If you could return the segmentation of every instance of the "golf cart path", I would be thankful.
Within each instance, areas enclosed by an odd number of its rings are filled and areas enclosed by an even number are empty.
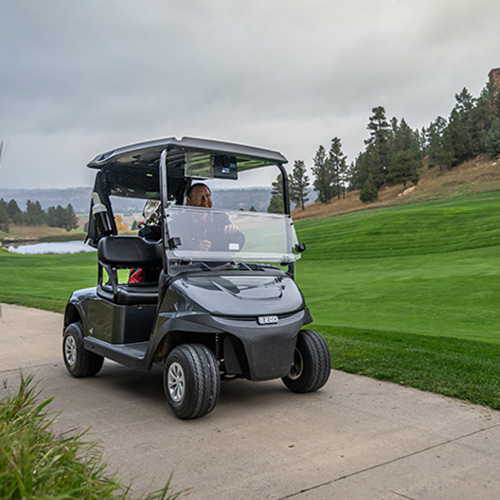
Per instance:
[[[62,315],[1,303],[0,330],[0,399],[17,390],[21,368],[24,375],[34,373],[43,398],[55,397],[49,408],[54,412],[61,411],[54,424],[57,431],[83,430],[92,427],[90,437],[101,442],[105,460],[112,470],[132,482],[134,495],[160,488],[173,472],[173,490],[192,488],[189,499],[317,499],[424,500],[497,499],[500,491],[500,412],[409,388],[334,371],[325,387],[316,393],[304,395],[290,393],[280,381],[260,382],[236,381],[223,385],[219,403],[211,414],[198,420],[182,421],[173,416],[163,396],[161,369],[146,373],[137,373],[109,361],[95,378],[75,379],[66,372],[61,354]]]

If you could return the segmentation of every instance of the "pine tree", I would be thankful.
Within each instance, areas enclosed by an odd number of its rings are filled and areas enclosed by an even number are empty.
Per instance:
[[[327,159],[326,150],[321,144],[313,159],[313,163],[312,172],[315,177],[313,184],[314,189],[318,192],[318,200],[323,203],[329,203],[332,196],[332,186],[333,180],[331,171]]]
[[[360,193],[360,199],[363,203],[367,203],[378,199],[378,191],[374,182],[372,174],[369,174],[364,183]]]
[[[417,183],[419,179],[417,170],[420,165],[420,144],[418,136],[407,124],[403,118],[398,126],[395,127],[394,134],[392,152],[388,170],[387,180],[393,184],[403,183],[406,188],[407,182]]]
[[[310,184],[309,178],[306,174],[306,169],[304,161],[300,160],[295,160],[293,171],[289,178],[290,182],[290,187],[291,199],[296,205],[296,207],[300,206],[304,211],[305,207],[305,203],[309,200],[307,195]]]
[[[267,212],[271,213],[284,213],[283,183],[283,178],[282,174],[279,174],[275,181],[272,184],[271,197]]]
[[[500,120],[498,117],[493,123],[491,128],[486,135],[485,141],[485,145],[486,151],[490,157],[494,157],[500,154]]]
[[[7,233],[9,232],[10,224],[10,219],[7,210],[7,203],[3,198],[1,199],[0,200],[0,231],[2,231]]]
[[[13,224],[20,225],[24,224],[24,215],[22,211],[19,207],[17,203],[14,199],[12,199],[8,202],[7,207],[7,209],[6,209],[9,217]]]
[[[26,205],[25,220],[27,225],[37,226],[42,225],[46,223],[46,215],[42,208],[38,200],[33,202],[28,199]]]
[[[332,138],[328,159],[328,163],[333,185],[333,195],[338,197],[339,200],[344,189],[347,175],[347,157],[342,151],[341,141],[338,137]]]
[[[64,226],[67,231],[69,231],[78,227],[78,220],[71,204],[68,204],[66,208],[66,222],[65,226]]]
[[[372,115],[369,119],[367,127],[370,132],[370,138],[365,140],[366,148],[369,158],[368,172],[365,174],[371,173],[373,180],[377,189],[383,185],[387,178],[388,168],[391,152],[391,129],[387,121],[385,107],[379,106],[372,109]],[[366,175],[362,177],[366,179]]]

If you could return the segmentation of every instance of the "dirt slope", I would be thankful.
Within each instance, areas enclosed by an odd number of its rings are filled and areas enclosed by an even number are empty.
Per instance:
[[[331,200],[330,204],[324,204],[317,202],[306,206],[305,210],[297,209],[293,210],[292,215],[295,220],[324,217],[344,213],[378,207],[419,202],[496,190],[500,190],[500,159],[490,160],[479,158],[448,171],[440,172],[438,168],[429,169],[426,165],[419,170],[420,180],[415,188],[406,190],[402,185],[382,188],[379,193],[379,199],[373,203],[363,204],[359,199],[359,191],[354,191],[346,194],[345,198]]]

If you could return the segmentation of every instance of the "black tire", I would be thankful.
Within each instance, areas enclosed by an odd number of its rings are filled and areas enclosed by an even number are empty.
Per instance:
[[[182,419],[194,419],[207,414],[213,410],[217,402],[220,391],[220,375],[216,359],[212,351],[202,344],[184,344],[174,348],[168,356],[164,366],[163,379],[165,396],[175,415]]]
[[[94,353],[85,350],[83,342],[83,331],[81,322],[76,322],[67,326],[64,331],[63,338],[63,358],[67,369],[72,376],[79,378],[93,376],[99,372],[103,365],[104,359],[103,357]]]
[[[312,330],[301,330],[298,335],[294,358],[294,363],[290,372],[287,376],[282,378],[283,383],[292,391],[298,393],[305,393],[315,391],[325,385],[329,377],[331,370],[331,361],[329,349],[324,339],[316,332]]]

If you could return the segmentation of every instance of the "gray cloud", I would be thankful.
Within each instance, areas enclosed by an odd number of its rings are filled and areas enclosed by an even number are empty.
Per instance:
[[[160,137],[190,135],[238,141],[280,150],[291,160],[302,158],[309,164],[320,142],[327,147],[332,137],[339,136],[351,161],[363,147],[367,121],[373,106],[384,105],[389,116],[404,117],[413,128],[425,126],[438,115],[449,116],[455,96],[465,85],[476,97],[485,85],[489,69],[500,66],[498,51],[500,39],[496,23],[500,15],[500,4],[494,0],[439,0],[338,0],[255,0],[249,3],[230,0],[149,0],[118,0],[77,2],[69,0],[22,1],[7,0],[0,3],[0,138],[9,142],[0,166],[0,187],[62,187],[90,184],[92,173],[86,173],[85,165],[96,153],[131,142]]]

